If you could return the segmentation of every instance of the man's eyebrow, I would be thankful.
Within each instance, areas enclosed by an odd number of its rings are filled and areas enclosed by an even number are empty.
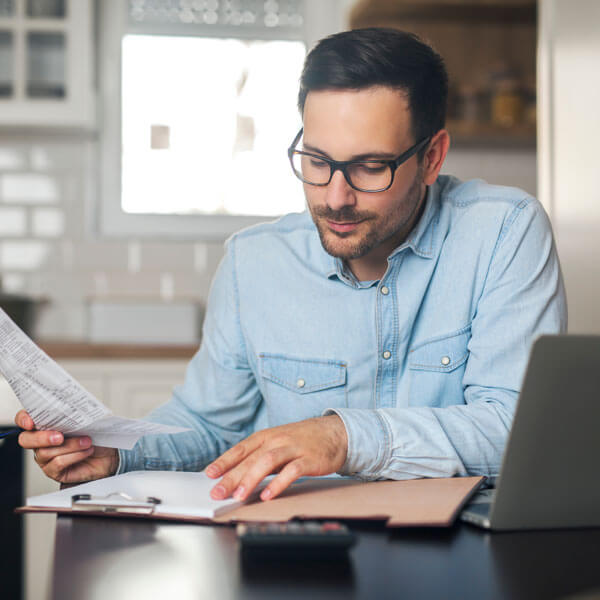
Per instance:
[[[397,157],[396,155],[391,153],[377,152],[367,152],[352,156],[348,161],[356,161],[374,159],[391,160]],[[331,156],[326,152],[314,146],[304,143],[303,148],[308,151],[321,155],[329,159],[333,160]]]

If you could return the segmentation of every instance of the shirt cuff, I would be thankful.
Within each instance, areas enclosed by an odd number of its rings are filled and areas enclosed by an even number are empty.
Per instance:
[[[328,408],[321,414],[325,416],[335,414],[340,417],[345,427],[348,439],[348,444],[346,461],[338,473],[344,475],[349,475],[368,480],[380,479],[380,474],[391,458],[391,433],[385,420],[374,409],[348,409]]]
[[[119,474],[131,471],[139,470],[143,470],[143,456],[141,450],[141,444],[137,443],[132,450],[128,450],[118,449],[119,464],[115,474]]]

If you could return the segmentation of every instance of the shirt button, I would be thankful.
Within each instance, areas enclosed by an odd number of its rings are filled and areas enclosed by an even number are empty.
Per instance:
[[[386,350],[387,351],[384,351],[382,355],[384,359],[388,360],[391,356],[391,352]]]
[[[441,360],[442,365],[447,366],[451,361],[450,357],[446,356],[443,356]]]
[[[300,377],[297,381],[297,387],[300,388],[304,387],[305,385],[305,380],[301,378]]]
[[[389,293],[389,288],[385,286],[383,286],[380,291],[384,295],[388,295]]]

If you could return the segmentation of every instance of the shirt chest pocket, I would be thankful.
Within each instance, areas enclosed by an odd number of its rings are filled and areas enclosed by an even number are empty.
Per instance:
[[[437,336],[416,345],[409,351],[408,364],[410,375],[409,406],[446,406],[464,403],[463,376],[469,354],[468,345],[471,335],[471,330],[469,326],[442,336]]]
[[[326,409],[346,406],[346,390],[347,366],[344,361],[321,359],[308,359],[272,354],[261,353],[259,358],[262,394],[266,402],[269,421],[269,427],[318,416]]]

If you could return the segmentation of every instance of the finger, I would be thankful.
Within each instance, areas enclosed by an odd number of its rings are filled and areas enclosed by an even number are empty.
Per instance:
[[[16,425],[17,425],[23,429],[27,430],[31,430],[35,428],[33,420],[25,410],[19,410],[15,417],[14,421]]]
[[[219,477],[237,465],[258,448],[262,444],[262,440],[260,436],[253,435],[232,447],[224,453],[216,460],[207,466],[205,471],[208,476],[212,478]]]
[[[88,449],[91,445],[91,439],[88,437],[77,437],[75,438],[68,438],[64,443],[57,447],[45,448],[40,448],[36,449],[36,461],[42,466],[54,458],[63,454],[67,454],[80,451],[84,449]]]
[[[260,494],[261,500],[265,501],[276,497],[292,483],[302,476],[308,474],[309,470],[307,467],[304,459],[299,458],[287,464],[281,471]]]
[[[22,432],[19,436],[18,440],[21,447],[28,449],[34,449],[47,447],[58,446],[62,444],[64,440],[64,437],[62,433],[54,431],[45,431]]]
[[[247,465],[244,462],[239,468],[235,469],[235,474],[239,480],[237,487],[230,492],[234,498],[241,501],[246,500],[260,482],[267,476],[271,474],[297,457],[297,452],[292,446],[282,446],[262,452]]]
[[[93,452],[94,448],[92,447],[85,450],[57,456],[42,467],[45,474],[56,480],[60,480],[66,470],[90,456]]]

